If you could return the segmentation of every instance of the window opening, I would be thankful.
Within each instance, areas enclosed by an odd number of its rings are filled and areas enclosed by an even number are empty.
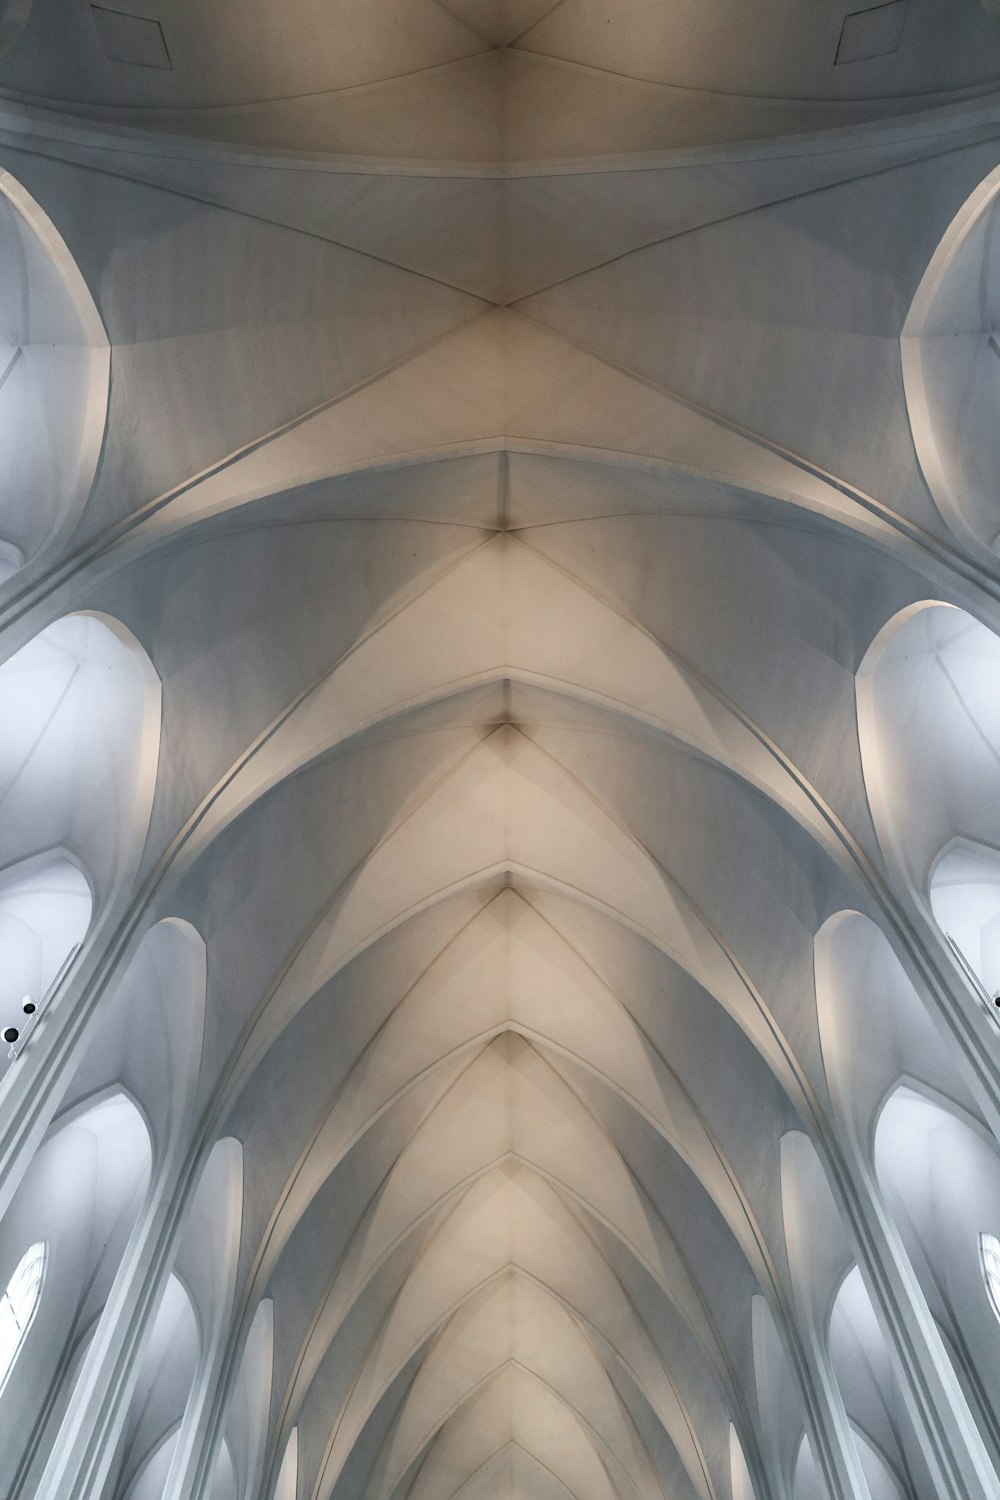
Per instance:
[[[1000,991],[991,994],[974,968],[962,948],[950,932],[946,932],[944,936],[958,959],[964,973],[970,982],[974,990],[985,1004],[1000,1012]]]
[[[47,1257],[46,1244],[39,1242],[31,1247],[22,1258],[0,1300],[0,1394],[2,1394],[28,1332],[39,1302]]]
[[[980,1254],[983,1277],[993,1310],[1000,1321],[1000,1240],[994,1235],[987,1233],[980,1233]]]

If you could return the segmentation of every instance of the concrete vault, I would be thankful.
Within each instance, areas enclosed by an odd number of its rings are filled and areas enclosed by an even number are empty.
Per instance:
[[[993,0],[537,0],[0,0],[0,1022],[10,1035],[0,1063],[0,1500],[1000,1500],[1000,366],[1000,25]]]

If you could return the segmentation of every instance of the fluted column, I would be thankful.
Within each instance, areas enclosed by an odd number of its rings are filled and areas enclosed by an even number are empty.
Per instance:
[[[161,1167],[131,1239],[85,1359],[68,1408],[42,1476],[35,1500],[101,1500],[119,1450],[142,1358],[173,1263],[177,1234],[194,1176],[189,1155],[177,1149]]]
[[[1000,1483],[937,1330],[910,1261],[869,1166],[858,1150],[849,1145],[844,1152],[831,1153],[834,1176],[839,1178],[839,1194],[856,1248],[858,1264],[898,1374],[900,1389],[920,1447],[940,1500],[999,1500]]]
[[[193,1500],[210,1472],[217,1428],[216,1413],[225,1410],[233,1375],[231,1328],[234,1311],[243,1211],[243,1149],[233,1137],[217,1141],[206,1163],[191,1209],[191,1216],[197,1218],[199,1207],[215,1228],[211,1243],[201,1248],[210,1260],[210,1305],[203,1310],[204,1324],[202,1357],[186,1407],[179,1440],[165,1488],[164,1500]]]
[[[229,1329],[224,1329],[221,1337],[216,1339],[201,1370],[185,1417],[180,1440],[165,1491],[164,1500],[202,1500],[210,1488],[221,1427],[237,1366],[232,1343],[228,1337]]]
[[[139,938],[122,948],[111,937],[118,924],[114,912],[106,911],[94,926],[59,993],[46,1008],[19,1059],[10,1068],[0,1088],[0,1217],[6,1212],[63,1099],[90,1040],[90,1025],[111,977],[116,974]]]
[[[813,1455],[822,1471],[833,1500],[872,1500],[837,1383],[825,1350],[821,1345],[811,1319],[806,1315],[799,1344],[800,1352],[806,1363],[808,1380],[807,1405],[812,1419],[811,1432],[815,1445]]]

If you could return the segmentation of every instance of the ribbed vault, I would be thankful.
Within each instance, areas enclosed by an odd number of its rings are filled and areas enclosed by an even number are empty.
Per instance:
[[[24,476],[0,485],[0,705],[0,951],[17,987],[55,988],[0,1084],[0,1288],[32,1239],[53,1238],[43,1359],[27,1339],[0,1407],[4,1500],[981,1500],[998,1495],[1000,1323],[990,1325],[976,1236],[1000,1228],[1000,1052],[993,1013],[1000,757],[993,279],[1000,31],[985,4],[903,0],[867,11],[774,0],[359,0],[143,5],[141,16],[59,0],[29,0],[0,14],[0,311],[19,386],[0,386],[0,425]],[[111,1120],[132,1141],[116,1169],[106,1149]]]

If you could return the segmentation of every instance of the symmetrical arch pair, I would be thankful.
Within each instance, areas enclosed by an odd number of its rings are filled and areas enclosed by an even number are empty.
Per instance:
[[[281,673],[260,691],[271,715],[238,743],[257,700],[188,751],[173,713],[184,689],[209,722],[213,705],[196,672],[170,681],[161,740],[159,680],[134,639],[110,614],[64,614],[0,668],[0,934],[5,1005],[47,999],[37,1030],[3,1087],[10,1100],[84,997],[79,975],[93,962],[95,1010],[60,1060],[59,1098],[0,1224],[0,1281],[33,1245],[47,1246],[45,1289],[1,1406],[21,1497],[82,1452],[102,1496],[234,1500],[493,1494],[502,1474],[556,1497],[808,1500],[845,1482],[879,1500],[933,1493],[933,1447],[907,1397],[892,1343],[885,1257],[908,1295],[930,1374],[955,1381],[957,1414],[995,1455],[998,1418],[988,1379],[1000,1329],[977,1315],[986,1302],[971,1204],[1000,1213],[989,1113],[937,1032],[944,1003],[926,993],[907,936],[953,980],[951,1021],[993,1025],[961,960],[990,989],[999,905],[991,905],[1000,650],[991,631],[950,600],[925,600],[911,574],[857,671],[860,753],[868,808],[837,806],[783,745],[779,693],[756,706],[665,637],[633,563],[642,522],[619,505],[629,539],[603,592],[592,577],[605,517],[576,515],[575,470],[602,489],[594,456],[487,454],[498,497],[496,520],[436,519],[433,542],[406,515],[378,523],[413,532],[413,571],[358,539],[372,520],[346,518],[340,540],[379,586],[344,585],[334,645],[287,652],[302,680],[294,700]],[[525,472],[553,506],[543,525],[509,526],[530,489]],[[879,1246],[852,1237],[844,1202],[881,1216]],[[185,541],[225,533],[204,494]],[[150,531],[120,567],[177,556]],[[21,534],[11,542],[41,568],[47,542]],[[48,996],[65,954],[80,943],[74,975]],[[750,867],[758,877],[752,901],[732,897]],[[77,1429],[96,1411],[98,1456]],[[967,1190],[946,1224],[936,1206]]]

